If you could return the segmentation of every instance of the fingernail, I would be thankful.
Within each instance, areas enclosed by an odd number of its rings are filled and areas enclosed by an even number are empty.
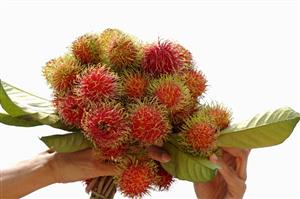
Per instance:
[[[168,154],[164,153],[162,155],[162,159],[164,163],[168,162],[172,159],[171,158]]]
[[[212,156],[211,154],[210,160],[214,163],[216,163],[218,161],[218,157],[214,154]]]

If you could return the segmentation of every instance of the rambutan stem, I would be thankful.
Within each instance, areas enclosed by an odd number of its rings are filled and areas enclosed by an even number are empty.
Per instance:
[[[113,199],[116,192],[116,186],[113,182],[113,177],[109,176],[104,176],[106,177],[102,177],[94,178],[91,183],[93,183],[93,188],[90,187],[91,193],[90,199]]]

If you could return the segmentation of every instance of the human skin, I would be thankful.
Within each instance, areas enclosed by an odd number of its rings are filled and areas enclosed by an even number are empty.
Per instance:
[[[13,199],[19,198],[24,196],[43,187],[56,183],[66,183],[78,181],[101,176],[108,176],[117,175],[119,171],[115,165],[111,163],[103,163],[91,148],[86,150],[70,153],[59,153],[51,151],[47,151],[40,154],[31,159],[20,162],[14,166],[3,170],[1,170],[0,181],[0,198]],[[221,180],[214,183],[199,183],[195,184],[195,189],[197,197],[203,199],[207,198],[212,199],[211,195],[207,193],[214,193],[216,188],[220,194],[213,197],[217,199],[228,199],[241,198],[246,188],[241,186],[236,186],[229,180],[224,181],[226,174],[234,176],[231,178],[236,178],[238,174],[234,173],[228,173],[227,166],[231,166],[231,163],[225,161],[221,161],[223,157],[217,160],[211,157],[211,161],[212,161],[220,165],[222,169],[218,169],[221,176],[219,175],[215,178]],[[148,153],[151,158],[161,162],[167,162],[171,159],[168,153],[159,147],[153,146],[148,148]],[[225,182],[226,186],[216,187]],[[246,168],[242,164],[240,167]],[[225,178],[230,180],[230,177]],[[237,156],[232,156],[233,158]]]
[[[194,187],[197,197],[203,199],[239,199],[243,198],[243,196],[246,190],[247,168],[247,162],[250,150],[239,149],[231,148],[223,148],[221,157],[214,155],[210,156],[210,161],[216,164],[220,167],[216,176],[212,181],[204,183],[194,183]]]

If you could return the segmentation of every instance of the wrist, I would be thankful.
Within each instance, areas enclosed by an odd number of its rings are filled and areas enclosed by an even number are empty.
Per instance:
[[[54,152],[50,154],[47,154],[46,168],[49,174],[48,179],[49,177],[49,182],[52,184],[56,183],[60,183],[61,182],[59,178],[59,163],[61,158],[59,153],[55,152]]]

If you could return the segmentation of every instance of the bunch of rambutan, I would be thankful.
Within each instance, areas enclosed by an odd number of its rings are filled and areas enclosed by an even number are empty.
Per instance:
[[[181,45],[176,42],[163,39],[153,43],[143,43],[134,37],[117,29],[106,29],[102,33],[86,34],[76,39],[72,44],[69,52],[65,55],[49,61],[43,69],[44,76],[53,90],[53,103],[59,115],[64,123],[80,130],[90,140],[102,159],[114,162],[119,165],[121,171],[119,176],[115,176],[115,182],[120,191],[126,196],[133,198],[140,198],[151,189],[167,190],[173,181],[172,176],[165,171],[159,163],[147,157],[146,148],[151,145],[162,145],[171,134],[178,134],[180,138],[180,143],[187,152],[206,158],[217,150],[216,143],[218,133],[229,125],[231,116],[230,111],[218,104],[200,104],[200,100],[206,90],[207,82],[203,73],[196,69],[191,53]]]

